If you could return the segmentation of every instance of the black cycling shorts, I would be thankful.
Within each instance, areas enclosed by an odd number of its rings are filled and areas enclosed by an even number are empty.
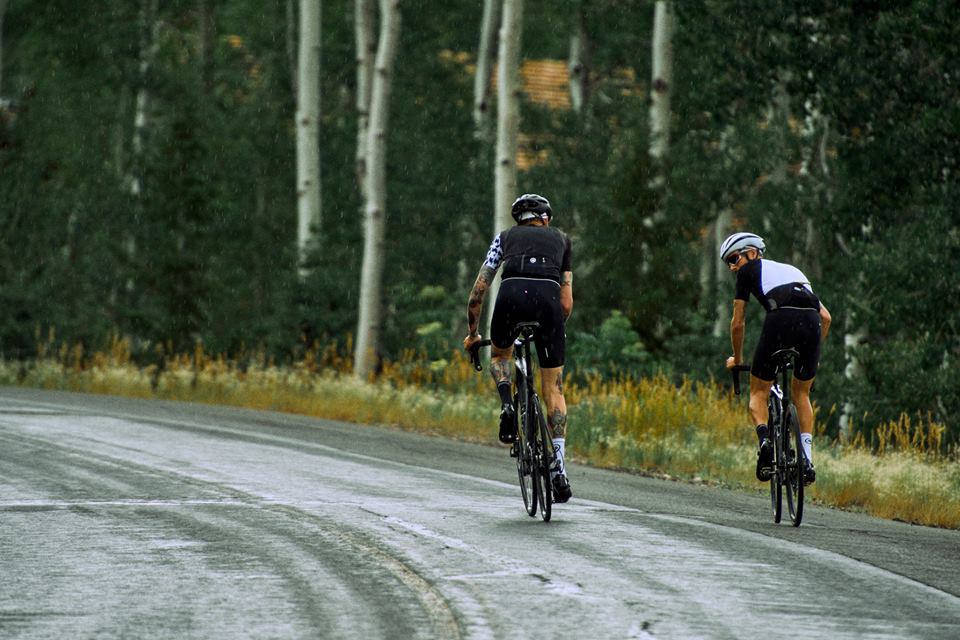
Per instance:
[[[514,329],[518,323],[536,321],[540,326],[535,337],[535,342],[540,368],[553,368],[563,366],[565,359],[565,324],[560,301],[560,286],[555,281],[542,279],[508,278],[501,282],[491,322],[491,339],[494,345],[502,349],[510,347],[520,333]]]
[[[816,375],[820,354],[820,346],[821,324],[819,312],[812,309],[781,308],[767,313],[751,364],[751,374],[765,381],[773,381],[775,377],[775,364],[771,355],[780,349],[795,348],[799,354],[795,362],[794,378],[803,381],[811,380]]]

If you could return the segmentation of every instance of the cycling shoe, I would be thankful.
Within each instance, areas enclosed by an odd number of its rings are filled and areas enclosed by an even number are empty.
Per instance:
[[[759,447],[756,471],[756,476],[759,481],[764,482],[769,481],[773,472],[773,448],[772,443],[768,438],[764,438],[761,442]]]

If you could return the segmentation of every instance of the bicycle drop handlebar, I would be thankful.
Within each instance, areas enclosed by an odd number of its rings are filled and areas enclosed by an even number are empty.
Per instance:
[[[741,394],[740,381],[740,372],[750,372],[750,366],[741,364],[730,368],[729,370],[732,376],[733,382],[734,393],[739,396]]]
[[[482,366],[479,355],[479,349],[482,347],[492,345],[491,340],[485,339],[472,344],[469,351],[471,361],[476,371],[482,371]]]

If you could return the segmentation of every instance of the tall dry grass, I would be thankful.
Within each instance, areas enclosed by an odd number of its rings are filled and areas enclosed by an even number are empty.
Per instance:
[[[341,351],[332,346],[311,350],[291,366],[280,366],[256,352],[236,361],[205,353],[202,349],[162,361],[162,365],[139,366],[132,360],[128,342],[115,338],[107,351],[87,355],[77,347],[41,350],[41,358],[31,364],[0,362],[0,383],[54,389],[243,406],[360,423],[389,425],[476,442],[493,442],[498,405],[489,376],[477,374],[463,353],[452,353],[448,361],[430,361],[414,351],[405,352],[395,361],[385,363],[376,380],[358,381],[350,373],[349,345]],[[677,386],[664,377],[604,380],[594,376],[581,384],[566,384],[570,421],[568,452],[575,461],[605,468],[663,475],[766,492],[754,478],[755,438],[746,415],[746,402],[717,385],[686,381]],[[897,421],[877,426],[870,437],[844,444],[817,437],[814,456],[819,478],[807,491],[815,502],[920,524],[960,529],[960,466],[956,449],[944,451],[944,427],[927,418],[903,416]]]

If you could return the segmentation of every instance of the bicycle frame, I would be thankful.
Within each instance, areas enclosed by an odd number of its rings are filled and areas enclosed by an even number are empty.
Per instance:
[[[527,513],[532,517],[536,515],[538,504],[542,520],[550,521],[552,509],[552,487],[549,468],[553,458],[553,450],[538,396],[535,389],[536,384],[531,349],[539,323],[532,322],[517,324],[520,334],[515,343],[514,355],[515,371],[515,400],[518,422],[518,436],[511,453],[518,456],[518,473]],[[527,486],[528,478],[531,486]]]
[[[518,478],[526,511],[532,517],[539,511],[544,522],[551,519],[553,497],[550,470],[554,457],[552,442],[535,388],[535,378],[531,350],[539,323],[519,323],[516,328],[520,332],[514,347],[514,400],[517,422],[517,438],[511,449],[511,456],[517,459]],[[481,340],[473,345],[470,351],[471,359],[477,372],[483,369],[479,359],[479,348],[491,344],[490,340]]]
[[[788,510],[793,526],[798,527],[802,521],[803,505],[803,456],[796,409],[791,400],[791,383],[794,357],[798,355],[797,351],[791,348],[777,351],[773,355],[776,365],[774,380],[769,392],[767,403],[769,416],[768,420],[769,436],[774,448],[773,469],[770,479],[771,504],[775,524],[782,520],[783,487],[787,488]],[[732,368],[735,395],[740,395],[739,371],[751,371],[749,366],[739,365]]]

